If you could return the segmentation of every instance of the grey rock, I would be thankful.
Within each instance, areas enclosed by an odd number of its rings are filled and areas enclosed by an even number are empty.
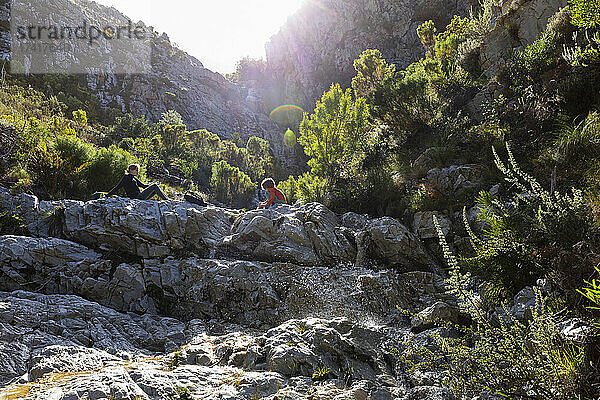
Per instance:
[[[121,359],[105,352],[90,348],[79,346],[63,346],[55,345],[53,346],[48,346],[34,352],[29,363],[29,379],[33,381],[40,378],[48,373],[56,372],[75,372],[100,369],[110,362],[116,363]]]
[[[355,231],[360,231],[364,230],[369,220],[368,215],[361,215],[351,212],[342,215],[341,220],[344,227],[351,229]]]
[[[381,345],[384,334],[374,329],[369,330],[356,326],[347,319],[336,319],[329,321],[310,318],[305,320],[291,320],[265,333],[265,346],[267,367],[286,376],[310,376],[320,369],[327,369],[330,376],[343,380],[347,372],[351,371],[352,379],[374,381],[380,379],[392,379],[392,372],[386,364],[379,361],[377,348]]]
[[[96,201],[73,204],[65,209],[65,233],[68,238],[91,247],[149,258],[165,257],[173,250],[189,248],[201,253],[206,253],[223,239],[230,227],[229,218],[234,215],[231,211],[211,206],[197,207],[184,202],[174,201],[157,202],[153,201],[143,201],[121,198],[106,198]]]
[[[439,148],[432,147],[427,149],[416,158],[411,164],[411,168],[410,172],[417,178],[421,178],[426,176],[428,171],[434,168],[434,164],[433,155]]]
[[[445,168],[435,168],[427,172],[426,181],[430,188],[443,196],[461,197],[469,194],[481,187],[481,166],[462,165],[460,166],[452,166]]]
[[[590,323],[580,318],[571,318],[556,324],[560,332],[562,337],[566,339],[575,343],[582,344],[588,343],[590,339],[594,334],[594,327],[590,325]]]
[[[284,211],[293,211],[288,213],[282,213],[280,209],[272,210],[256,210],[247,212],[239,216],[233,225],[231,230],[232,234],[224,238],[219,250],[220,254],[236,253],[254,259],[269,261],[287,261],[305,265],[314,265],[322,263],[333,265],[342,262],[353,262],[356,255],[356,249],[348,238],[354,238],[352,234],[342,227],[337,215],[318,203],[310,203],[296,208],[287,207]]]
[[[402,224],[393,218],[387,217],[383,217],[378,219],[370,221],[365,230],[361,232],[357,235],[357,244],[358,248],[357,263],[361,264],[370,259],[378,261],[388,265],[408,271],[413,270],[430,270],[433,263],[425,251],[419,239]]]
[[[514,50],[531,44],[545,28],[550,17],[567,4],[566,0],[527,0],[519,3],[518,7],[512,7],[510,2],[504,4],[503,14],[499,19],[494,28],[483,40],[480,53],[480,64],[488,77],[493,77],[499,70],[508,61]]]
[[[167,315],[186,320],[197,318],[213,318],[257,327],[264,326],[272,327],[288,318],[316,313],[323,315],[358,315],[368,312],[385,317],[393,316],[394,305],[408,303],[399,286],[396,273],[389,271],[374,272],[370,269],[350,265],[333,268],[325,266],[300,266],[292,264],[200,259],[196,258],[178,259],[170,257],[161,262],[153,259],[142,260],[141,265],[121,263],[115,266],[101,255],[75,243],[60,239],[6,236],[0,238],[0,290],[36,290],[49,294],[76,294],[119,311]]]
[[[517,319],[522,320],[526,320],[532,318],[532,309],[536,307],[536,293],[532,287],[526,287],[519,292],[514,298],[514,304],[510,311]]]
[[[447,323],[458,323],[461,317],[458,307],[447,304],[441,301],[439,301],[419,313],[411,319],[411,325],[415,331],[421,331],[437,325],[444,325]]]
[[[427,211],[423,212],[416,212],[413,218],[413,231],[423,240],[431,239],[438,240],[438,235],[433,220],[433,216],[436,217],[444,235],[446,236],[452,231],[452,222],[447,216],[442,213],[435,211]]]

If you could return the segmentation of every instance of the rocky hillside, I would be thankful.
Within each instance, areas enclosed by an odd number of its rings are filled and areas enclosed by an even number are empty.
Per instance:
[[[152,27],[145,27],[151,37],[151,67],[148,74],[127,74],[103,73],[118,68],[108,59],[102,69],[102,75],[91,72],[86,77],[88,89],[98,97],[102,106],[138,116],[143,116],[156,123],[165,111],[172,109],[180,113],[189,129],[206,129],[227,139],[236,132],[246,139],[253,135],[269,140],[277,154],[283,153],[282,132],[270,119],[257,98],[249,90],[231,83],[221,75],[205,68],[200,61],[174,46],[167,35],[155,32]],[[38,9],[41,16],[51,10],[54,19],[68,26],[80,26],[84,20],[89,24],[94,23],[98,26],[105,26],[110,22],[117,26],[127,26],[128,17],[117,10],[88,0],[45,0],[35,3],[34,16]],[[10,26],[10,1],[4,0],[0,8],[0,16],[4,23],[4,31]],[[10,36],[4,32],[1,43],[3,58],[7,59],[10,52]],[[130,59],[136,56],[121,55],[119,59]],[[78,63],[77,59],[64,61]],[[105,50],[98,48],[98,52]]]
[[[357,0],[351,1],[320,0],[307,2],[302,9],[292,16],[276,35],[266,44],[267,67],[286,101],[297,103],[310,110],[314,103],[333,82],[338,82],[347,87],[355,73],[353,63],[366,48],[379,49],[387,60],[403,67],[423,57],[423,49],[416,32],[417,27],[426,20],[433,20],[438,29],[443,29],[454,15],[467,15],[471,6],[477,3],[467,0],[452,1],[442,0],[410,0],[402,1],[380,0]]]
[[[28,236],[0,236],[0,380],[4,398],[63,399],[263,398],[388,399],[448,399],[447,389],[440,384],[441,375],[407,370],[401,358],[408,342],[426,346],[430,334],[453,335],[443,322],[464,320],[453,297],[446,293],[433,246],[427,246],[432,235],[431,213],[420,214],[411,228],[392,218],[371,219],[354,213],[337,215],[318,203],[244,212],[209,206],[205,208],[177,201],[158,202],[111,198],[84,203],[75,201],[45,202],[27,194],[14,195],[0,188],[5,215],[18,215]],[[514,309],[522,311],[533,303],[534,293],[529,289],[519,296]],[[446,231],[452,220],[439,214]]]

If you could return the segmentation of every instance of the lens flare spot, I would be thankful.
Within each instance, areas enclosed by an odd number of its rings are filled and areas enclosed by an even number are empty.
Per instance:
[[[299,123],[302,119],[304,112],[302,108],[296,105],[289,104],[285,105],[281,105],[270,112],[270,118],[275,122],[281,125],[288,126],[295,125]]]
[[[292,148],[296,145],[297,141],[297,139],[295,134],[292,130],[288,128],[284,135],[284,143],[287,147]]]

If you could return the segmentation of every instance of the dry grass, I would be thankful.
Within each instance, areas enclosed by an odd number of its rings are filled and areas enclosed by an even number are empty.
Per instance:
[[[21,399],[27,396],[32,388],[33,384],[31,383],[21,385],[11,385],[1,390],[0,391],[0,400],[14,400]]]
[[[34,382],[30,382],[25,384],[14,384],[0,390],[0,400],[13,400],[24,399],[29,395],[42,390],[65,385],[77,378],[84,376],[88,376],[100,372],[103,368],[99,368],[101,369],[90,371],[58,372],[48,373],[41,378]],[[127,369],[134,369],[137,364],[149,361],[162,361],[163,357],[147,357],[137,361],[132,361],[116,365],[116,367],[123,367]]]

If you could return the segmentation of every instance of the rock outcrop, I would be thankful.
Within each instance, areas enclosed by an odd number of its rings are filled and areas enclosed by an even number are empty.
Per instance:
[[[100,46],[87,46],[85,52],[71,52],[68,57],[57,57],[49,72],[69,71],[75,66],[87,70],[84,82],[103,107],[145,118],[156,123],[165,111],[172,109],[180,113],[189,130],[206,129],[228,140],[235,132],[245,139],[253,135],[268,139],[275,153],[285,162],[282,130],[269,117],[268,112],[251,90],[232,83],[219,74],[204,67],[201,61],[178,48],[171,42],[167,34],[160,34],[142,22],[132,23],[143,28],[146,36],[143,52],[136,47],[117,49],[117,44],[100,42]],[[9,59],[11,55],[10,20],[12,3],[26,11],[15,14],[29,16],[29,24],[34,17],[38,21],[50,21],[61,26],[80,27],[84,22],[89,26],[128,26],[130,19],[116,9],[89,0],[43,0],[33,3],[2,0],[0,4],[0,17],[4,22],[0,39],[0,56],[4,59]],[[134,73],[122,73],[125,61],[135,64]],[[32,64],[32,54],[26,55],[24,64]]]
[[[453,15],[467,15],[471,6],[476,4],[472,1],[420,0],[391,1],[387,0],[355,0],[351,1],[329,0],[319,0],[306,3],[297,13],[290,17],[279,33],[272,37],[266,46],[267,58],[267,67],[281,91],[283,101],[296,103],[310,110],[332,82],[338,82],[347,87],[355,73],[352,62],[365,50],[370,48],[379,49],[388,61],[404,67],[422,57],[424,52],[416,33],[417,26],[428,20],[433,20],[438,30],[442,30],[450,21]]]
[[[421,240],[399,221],[391,218],[372,219],[352,213],[338,215],[317,203],[243,212],[211,206],[201,207],[178,201],[157,202],[110,198],[87,202],[69,201],[46,202],[25,194],[14,195],[0,187],[0,208],[9,215],[17,215],[30,236],[2,235],[0,239],[0,383],[0,395],[26,393],[31,399],[126,398],[155,399],[180,396],[241,399],[256,396],[274,399],[285,393],[288,398],[305,398],[312,395],[342,399],[369,398],[393,399],[443,395],[444,391],[438,384],[414,385],[388,349],[398,345],[412,328],[406,312],[415,314],[439,302],[456,308],[456,300],[446,294],[442,278]]]
[[[504,3],[502,14],[498,19],[493,30],[484,38],[480,53],[480,63],[487,76],[492,78],[500,67],[504,65],[515,49],[524,47],[534,42],[545,29],[549,19],[561,8],[567,5],[567,0],[517,0]]]

